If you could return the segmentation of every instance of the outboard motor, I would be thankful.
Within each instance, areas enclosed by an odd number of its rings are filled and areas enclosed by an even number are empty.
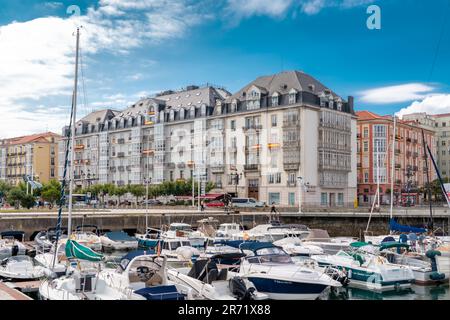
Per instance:
[[[254,294],[255,288],[252,287],[247,289],[247,287],[244,280],[240,277],[235,277],[231,279],[230,278],[229,284],[230,290],[233,295],[237,297],[237,300],[243,301],[248,300],[253,300],[254,298]]]
[[[19,252],[19,246],[17,245],[13,245],[12,248],[11,252],[11,256],[17,256]]]
[[[438,254],[440,257],[441,253],[442,252],[435,250],[429,250],[426,252],[426,256],[430,259],[431,263],[431,267],[433,272],[430,275],[431,280],[437,281],[444,280],[445,278],[445,274],[443,273],[439,273],[438,270],[437,266],[436,257]]]

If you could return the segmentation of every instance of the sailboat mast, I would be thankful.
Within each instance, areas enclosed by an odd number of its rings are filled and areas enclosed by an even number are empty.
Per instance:
[[[426,146],[427,144],[425,140],[424,130],[422,128],[422,138],[424,155],[426,172],[427,184],[428,197],[429,203],[430,213],[430,217],[429,228],[431,229],[432,235],[434,232],[433,214],[432,209],[432,197],[430,181],[429,173],[428,160],[428,155]]]
[[[71,133],[71,147],[70,164],[69,187],[69,193],[68,216],[68,235],[70,236],[72,229],[72,220],[73,198],[73,193],[75,173],[74,163],[75,157],[75,145],[76,123],[77,97],[78,77],[79,51],[80,29],[81,28],[77,28],[76,37],[76,54],[75,73],[74,88],[72,102],[72,107],[73,111]]]
[[[391,171],[391,192],[390,211],[390,219],[394,218],[393,217],[393,210],[394,194],[394,190],[395,170],[395,155],[396,127],[396,116],[394,113],[394,117],[393,134],[392,146]]]

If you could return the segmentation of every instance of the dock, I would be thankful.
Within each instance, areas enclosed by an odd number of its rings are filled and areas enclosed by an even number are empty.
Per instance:
[[[29,297],[22,292],[15,288],[11,288],[11,283],[5,283],[1,281],[0,282],[0,300],[17,300],[15,301],[24,300],[34,300],[30,297]]]

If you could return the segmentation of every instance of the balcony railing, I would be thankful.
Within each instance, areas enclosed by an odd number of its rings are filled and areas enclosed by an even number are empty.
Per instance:
[[[119,152],[118,154],[117,152],[117,157],[120,158],[121,158],[125,157],[125,153],[123,152]]]
[[[211,172],[215,174],[219,173],[223,173],[225,170],[225,166],[223,165],[216,165],[211,167]]]
[[[255,130],[257,131],[262,129],[263,127],[262,125],[258,125],[250,124],[252,125],[247,125],[242,128],[243,131],[245,132],[251,130]]]
[[[244,166],[244,171],[259,171],[260,169],[260,165],[258,164],[247,164],[245,165]]]

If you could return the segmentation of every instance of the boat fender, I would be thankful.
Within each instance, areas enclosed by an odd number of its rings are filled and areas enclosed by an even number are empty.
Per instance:
[[[437,271],[434,272],[430,274],[430,279],[434,281],[440,281],[445,279],[445,274],[437,272]]]

